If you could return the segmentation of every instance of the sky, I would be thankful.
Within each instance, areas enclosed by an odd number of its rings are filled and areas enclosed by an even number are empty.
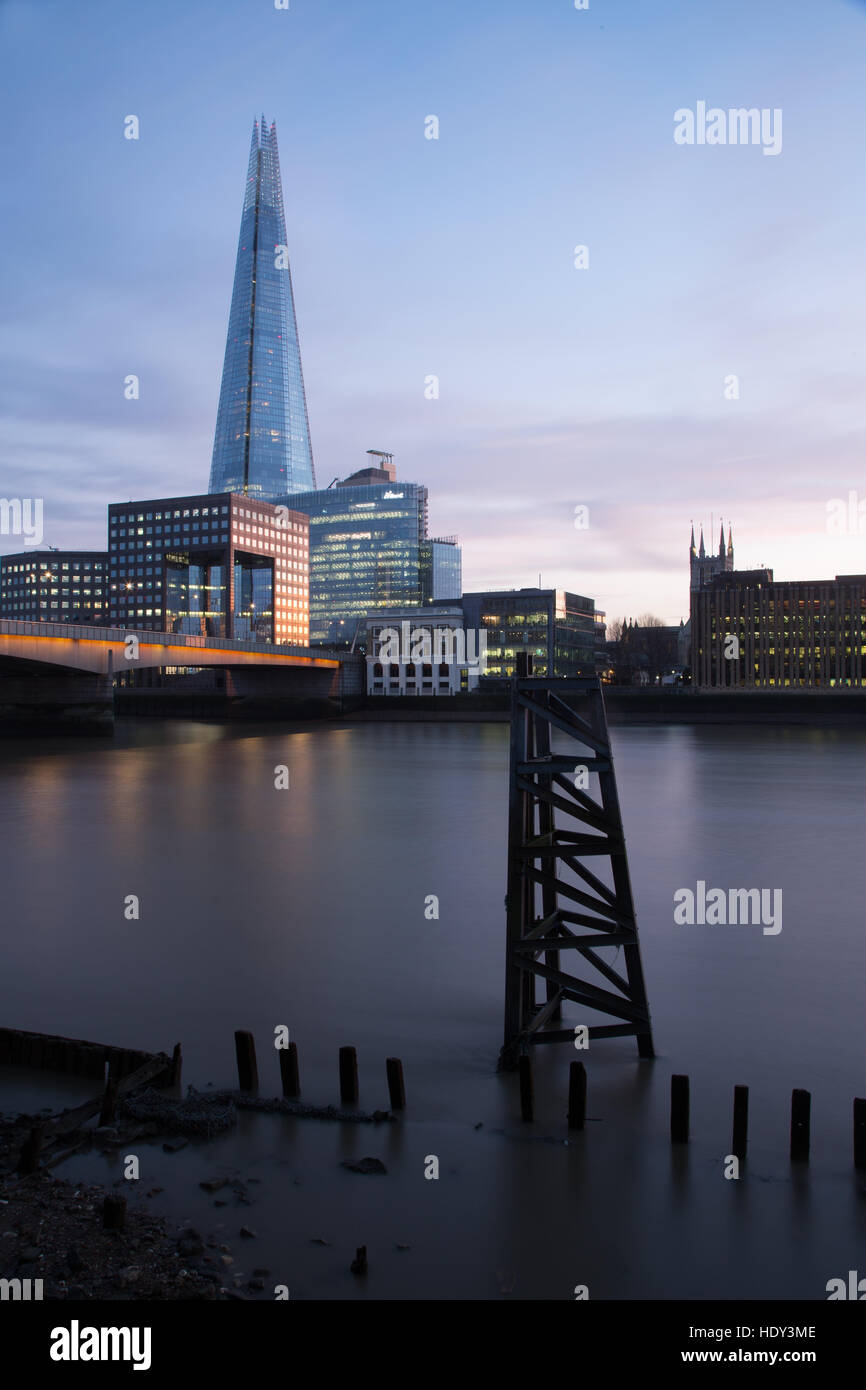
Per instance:
[[[545,584],[592,596],[611,618],[653,612],[669,623],[688,617],[689,525],[732,524],[737,568],[770,565],[780,580],[866,572],[863,131],[866,127],[866,5],[860,0],[730,0],[725,4],[636,0],[458,0],[293,0],[279,11],[272,0],[75,0],[0,0],[3,254],[0,266],[0,496],[44,499],[45,542],[62,548],[105,547],[108,502],[206,491],[251,130],[256,114],[277,122],[293,280],[318,485],[367,465],[368,448],[393,451],[399,478],[428,485],[431,533],[461,537],[466,590]],[[709,108],[781,111],[781,151],[766,155],[761,144],[677,144],[675,111]],[[846,534],[828,532],[828,507],[856,494]],[[124,399],[127,375],[139,376],[140,399]],[[126,116],[138,116],[140,139],[124,139]],[[0,554],[21,549],[18,537],[0,535]],[[588,266],[576,268],[575,247],[588,247]]]

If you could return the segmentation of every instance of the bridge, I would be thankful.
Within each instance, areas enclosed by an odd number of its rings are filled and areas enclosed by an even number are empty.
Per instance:
[[[64,667],[70,670],[108,675],[122,671],[150,667],[193,667],[216,666],[226,668],[257,666],[276,669],[289,667],[339,671],[340,658],[314,656],[311,649],[205,636],[52,623],[0,620],[0,659],[10,659]]]
[[[183,671],[218,668],[226,673],[220,687],[228,699],[285,701],[286,713],[293,702],[334,700],[342,693],[344,656],[315,654],[314,649],[200,635],[4,619],[0,621],[0,720],[16,723],[53,723],[112,722],[113,686],[131,684],[127,677],[136,672]]]

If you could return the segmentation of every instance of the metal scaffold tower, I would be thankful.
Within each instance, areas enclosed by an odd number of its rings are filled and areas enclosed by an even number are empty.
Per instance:
[[[603,696],[598,678],[535,678],[525,657],[512,682],[505,1014],[505,1028],[500,1067],[516,1067],[518,1056],[536,1043],[575,1041],[575,1027],[563,1027],[562,1005],[568,1000],[582,1007],[573,1024],[587,1023],[589,1039],[635,1036],[640,1057],[654,1057],[651,1026]],[[551,751],[553,731],[573,741],[567,753]],[[612,1024],[588,1024],[586,1010],[616,1019]],[[608,863],[607,883],[589,867],[586,861]],[[622,949],[624,973],[614,967],[616,948]],[[544,982],[545,1001],[536,998],[536,982]],[[588,792],[595,774],[600,800]],[[590,979],[572,972],[588,966]],[[568,952],[566,969],[559,961]]]

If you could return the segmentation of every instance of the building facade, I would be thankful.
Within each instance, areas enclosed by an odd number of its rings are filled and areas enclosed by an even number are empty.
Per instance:
[[[459,601],[462,595],[462,555],[456,536],[427,539],[421,544],[421,580],[422,602],[427,603],[438,600]]]
[[[722,573],[691,596],[692,673],[695,686],[706,689],[796,689],[863,688],[866,684],[866,575],[836,576],[834,580],[776,582],[770,569]]]
[[[108,553],[97,551],[60,551],[36,552],[30,551],[5,556],[0,559],[0,614],[3,618],[42,622],[65,622],[77,624],[102,625],[108,621]]]
[[[366,629],[367,694],[371,696],[422,695],[455,695],[477,689],[483,658],[479,664],[479,650],[471,635],[467,639],[461,605],[439,604],[432,615],[429,606],[378,610],[368,615]]]
[[[315,488],[316,484],[288,251],[275,123],[268,127],[263,117],[253,128],[216,425],[209,491],[213,493],[241,493],[257,500],[279,502],[287,495]]]
[[[236,494],[223,493],[112,504],[109,508],[109,621],[114,626],[307,646],[309,630],[309,544],[307,516],[294,510]]]
[[[463,594],[462,605],[466,629],[486,630],[486,668],[480,683],[509,679],[515,673],[517,654],[524,651],[533,658],[533,675],[558,677],[595,674],[596,652],[604,648],[605,618],[592,599],[563,590],[527,588],[518,590],[487,591]]]
[[[366,468],[326,489],[292,496],[290,505],[309,517],[310,555],[310,643],[357,647],[364,639],[368,611],[397,605],[416,606],[422,602],[422,547],[427,538],[427,488],[418,484],[397,482],[391,469]]]

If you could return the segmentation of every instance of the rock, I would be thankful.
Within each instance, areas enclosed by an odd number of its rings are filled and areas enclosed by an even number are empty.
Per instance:
[[[220,1255],[220,1260],[223,1265],[227,1267],[231,1266],[234,1262],[233,1257],[226,1254]]]
[[[396,1243],[396,1248],[401,1251],[410,1250],[411,1246],[407,1244]]]
[[[251,1239],[256,1238],[257,1233],[253,1230],[245,1226],[242,1226],[239,1233],[241,1237]]]
[[[200,1181],[199,1186],[204,1190],[210,1192],[215,1192],[227,1185],[229,1179],[225,1178],[216,1177],[206,1180]]]
[[[363,1275],[367,1273],[368,1267],[367,1261],[366,1246],[361,1246],[356,1249],[356,1257],[350,1267],[351,1272],[357,1275]]]
[[[253,1269],[253,1278],[264,1278],[268,1277],[271,1271],[267,1268],[262,1267]]]
[[[213,1204],[217,1208],[225,1207],[228,1203],[224,1200],[216,1199]]]
[[[364,1157],[358,1162],[347,1160],[341,1161],[341,1165],[351,1171],[364,1174],[386,1174],[388,1170],[382,1161],[373,1157]]]
[[[203,1253],[204,1249],[204,1243],[200,1233],[192,1228],[188,1228],[181,1233],[178,1239],[176,1248],[179,1255],[186,1258]]]
[[[254,1291],[263,1291],[265,1287],[264,1279],[258,1278],[251,1278],[248,1282],[248,1288]]]
[[[331,1245],[332,1243],[328,1242],[322,1238],[311,1238],[311,1243],[326,1247]]]
[[[163,1150],[168,1153],[174,1153],[179,1151],[186,1147],[189,1141],[185,1139],[176,1139],[164,1142],[162,1146]]]

